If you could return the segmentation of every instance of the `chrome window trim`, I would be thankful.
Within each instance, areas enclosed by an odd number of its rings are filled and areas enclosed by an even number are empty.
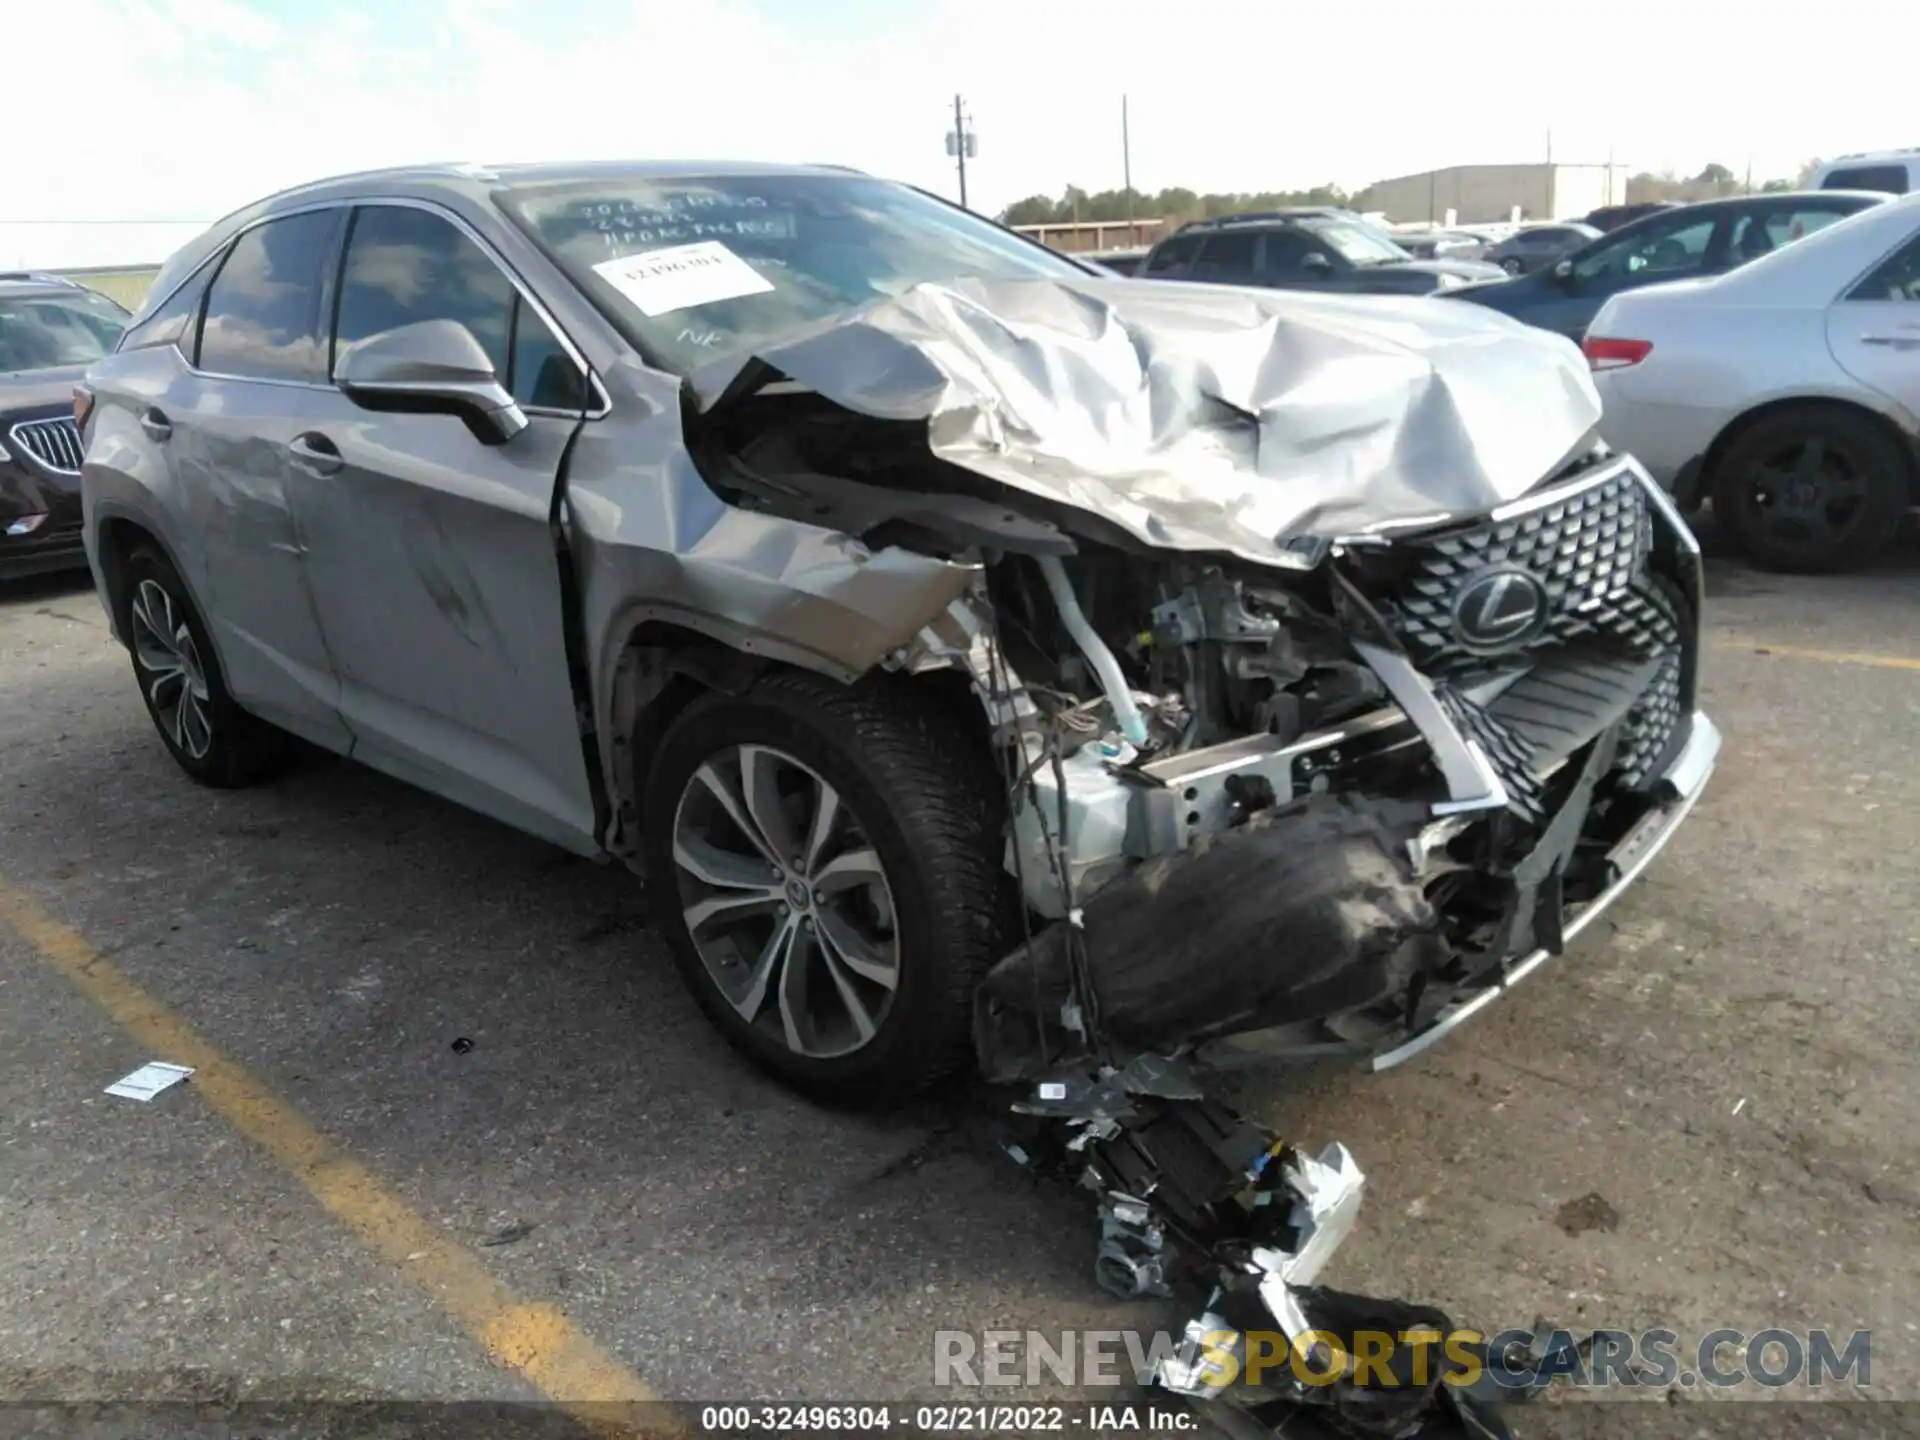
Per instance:
[[[544,406],[522,406],[526,414],[566,418],[604,419],[611,411],[610,397],[581,350],[551,312],[495,246],[466,219],[440,203],[411,196],[368,195],[335,198],[282,209],[258,217],[230,234],[210,257],[174,287],[160,303],[165,304],[208,265],[217,261],[222,267],[234,244],[247,233],[268,223],[305,214],[335,210],[351,211],[365,206],[388,206],[421,210],[448,221],[479,248],[511,284],[520,298],[545,324],[591,385],[593,403],[584,411]],[[198,378],[343,393],[330,376],[322,382],[236,374],[205,369],[181,353],[188,370]],[[351,238],[350,228],[343,236],[337,258],[343,275],[346,246]],[[325,326],[329,343],[333,339],[334,316],[327,316]],[[217,272],[208,279],[208,295],[219,277]],[[204,325],[204,298],[198,324]]]

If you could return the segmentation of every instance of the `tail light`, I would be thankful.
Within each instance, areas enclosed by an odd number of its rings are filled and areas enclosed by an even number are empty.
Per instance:
[[[1652,341],[1587,336],[1582,343],[1582,350],[1594,372],[1629,367],[1642,362],[1653,349]]]
[[[94,405],[94,394],[85,384],[76,384],[73,389],[73,407],[76,423],[80,430],[84,431]]]

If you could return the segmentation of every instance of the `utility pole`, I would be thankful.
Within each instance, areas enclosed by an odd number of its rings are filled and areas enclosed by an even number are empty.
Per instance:
[[[957,93],[954,98],[954,128],[946,137],[947,153],[956,157],[960,205],[967,208],[967,187],[966,160],[977,156],[977,138],[970,128],[964,111],[962,96]]]
[[[1123,181],[1125,195],[1126,217],[1128,225],[1128,246],[1138,245],[1138,237],[1135,229],[1134,198],[1131,181],[1130,160],[1130,143],[1127,96],[1123,93],[1122,101]]]

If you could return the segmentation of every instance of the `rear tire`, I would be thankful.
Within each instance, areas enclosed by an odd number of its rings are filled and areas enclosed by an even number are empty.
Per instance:
[[[176,569],[165,555],[149,543],[132,549],[122,570],[124,585],[118,622],[130,652],[142,698],[164,744],[182,770],[199,783],[218,788],[234,788],[254,783],[281,768],[291,753],[291,736],[241,709],[229,693],[205,625]]]
[[[1715,518],[1743,553],[1764,569],[1815,574],[1863,566],[1887,548],[1910,501],[1913,464],[1895,440],[1868,416],[1831,406],[1794,406],[1767,415],[1740,433],[1718,458],[1702,489],[1711,496]]]
[[[687,708],[663,736],[645,786],[642,824],[645,873],[654,916],[691,991],[711,1021],[748,1059],[798,1089],[834,1102],[868,1107],[900,1103],[971,1064],[972,1004],[977,981],[1008,947],[1002,786],[978,737],[909,682],[880,676],[849,687],[796,671],[762,678],[745,696],[708,695]]]

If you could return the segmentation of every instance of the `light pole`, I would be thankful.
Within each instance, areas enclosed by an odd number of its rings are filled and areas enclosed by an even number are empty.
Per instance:
[[[960,205],[967,208],[967,188],[966,161],[977,156],[977,138],[964,111],[962,97],[957,93],[954,99],[954,129],[946,135],[946,151],[956,159]]]

